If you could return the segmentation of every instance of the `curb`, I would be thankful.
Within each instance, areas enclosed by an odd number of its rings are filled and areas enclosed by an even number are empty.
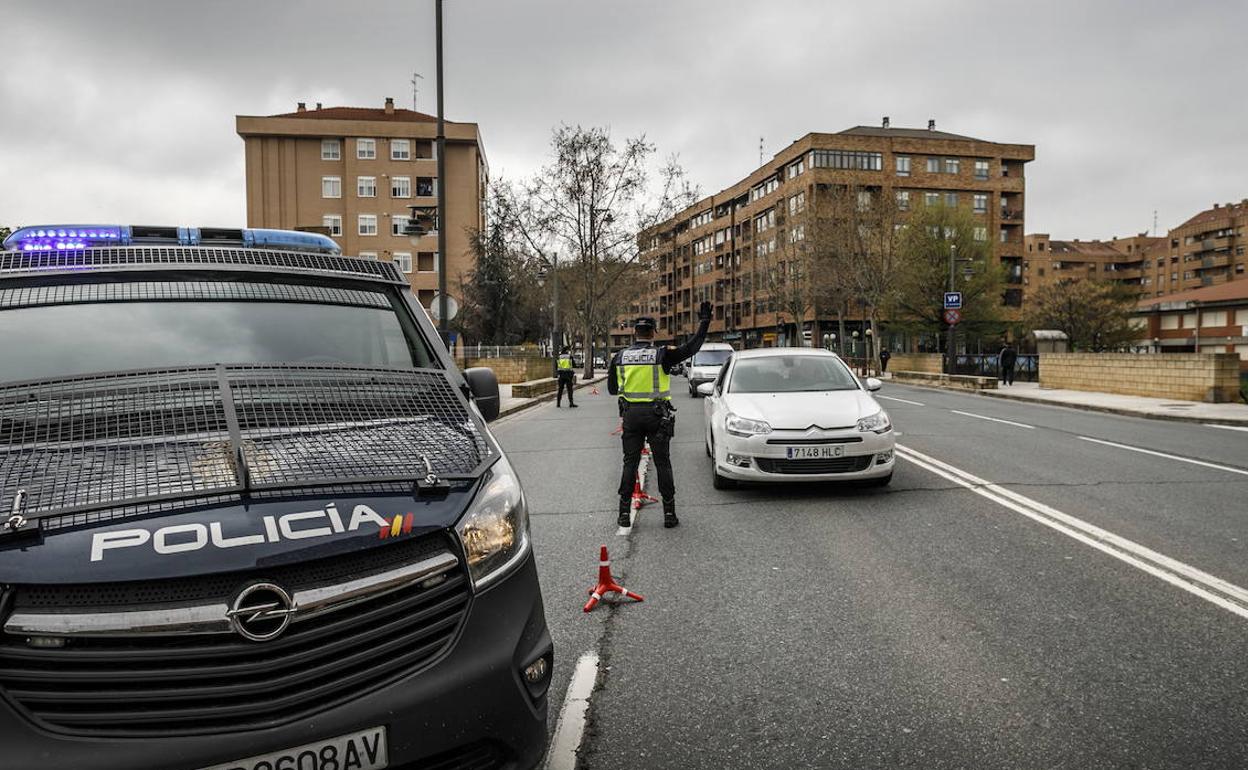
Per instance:
[[[1237,427],[1248,426],[1248,418],[1242,419],[1209,417],[1209,418],[1191,416],[1180,414],[1163,414],[1113,407],[1062,402],[1017,395],[1007,395],[998,391],[981,390],[977,391],[911,383],[895,383],[900,385],[981,396],[1003,400],[1058,407],[1163,421],[1203,424],[1229,425]]]
[[[539,404],[548,402],[557,399],[558,390],[532,398],[521,403],[500,410],[497,420],[533,407]],[[606,380],[606,374],[598,375],[588,380],[584,380],[575,386],[574,390],[578,390]]]

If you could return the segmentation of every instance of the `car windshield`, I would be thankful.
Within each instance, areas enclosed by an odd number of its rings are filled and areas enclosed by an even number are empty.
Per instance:
[[[59,377],[99,372],[224,363],[273,363],[340,364],[401,368],[430,365],[428,353],[403,328],[393,308],[269,301],[129,302],[69,304],[6,310],[1,314],[5,332],[0,338],[0,382]]]
[[[731,357],[733,351],[725,350],[713,350],[709,351],[700,351],[693,356],[692,363],[693,366],[720,366],[724,363]]]
[[[777,355],[755,358],[749,358],[738,361],[732,372],[728,391],[739,393],[772,393],[853,390],[858,389],[858,384],[850,371],[838,359],[828,356],[796,355]]]

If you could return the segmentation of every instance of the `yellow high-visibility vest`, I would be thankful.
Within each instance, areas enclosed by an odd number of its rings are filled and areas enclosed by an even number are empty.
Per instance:
[[[560,355],[557,361],[557,369],[560,371],[571,371],[573,368],[573,361],[571,355]]]
[[[630,348],[621,351],[617,372],[618,392],[621,397],[630,402],[641,403],[662,400],[670,400],[670,377],[658,362],[659,349],[652,347]]]

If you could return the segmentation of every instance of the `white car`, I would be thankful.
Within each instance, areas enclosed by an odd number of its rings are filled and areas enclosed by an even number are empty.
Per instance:
[[[714,486],[718,489],[730,488],[736,481],[806,481],[855,480],[874,486],[888,485],[893,473],[895,440],[890,418],[870,393],[880,388],[880,381],[869,377],[863,385],[835,353],[815,348],[766,348],[736,352],[715,382],[703,384],[698,389],[705,399],[707,453],[711,458]]]

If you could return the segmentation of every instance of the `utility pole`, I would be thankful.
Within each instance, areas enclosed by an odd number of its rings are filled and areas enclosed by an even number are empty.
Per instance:
[[[552,320],[551,343],[551,352],[552,358],[557,357],[561,349],[560,340],[558,316],[558,253],[552,254],[552,263],[551,267],[552,277]]]
[[[954,324],[948,324],[946,343],[946,374],[954,374],[954,353],[955,335]],[[956,254],[957,244],[950,244],[949,259],[949,275],[948,292],[956,291],[955,281],[956,277],[955,273],[956,267]]]
[[[435,0],[436,46],[437,125],[436,132],[437,171],[438,275],[439,334],[449,350],[449,331],[447,282],[446,243],[449,230],[446,219],[446,199],[449,186],[446,177],[446,147],[444,121],[443,44],[443,0]]]

